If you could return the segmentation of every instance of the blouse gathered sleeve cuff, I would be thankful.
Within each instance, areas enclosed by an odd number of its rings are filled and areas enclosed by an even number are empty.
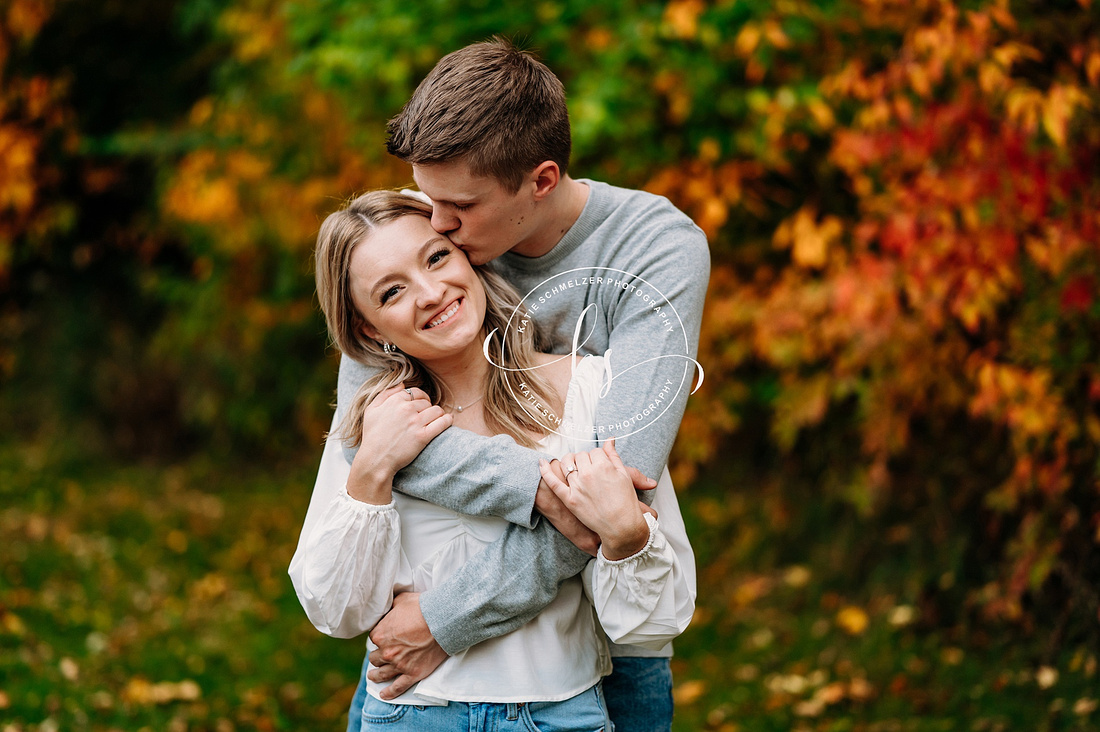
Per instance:
[[[633,555],[619,560],[608,560],[599,552],[596,559],[590,562],[584,571],[585,589],[590,596],[602,626],[611,641],[622,644],[636,645],[652,650],[659,650],[685,630],[694,614],[695,588],[661,529],[657,518],[647,513],[645,518],[651,532],[645,547]]]
[[[369,631],[390,609],[395,593],[410,589],[411,568],[401,546],[401,532],[399,516],[394,503],[375,505],[359,501],[348,495],[345,484],[338,489],[303,541],[290,571],[297,594],[309,619],[321,632],[335,637],[350,638]]]

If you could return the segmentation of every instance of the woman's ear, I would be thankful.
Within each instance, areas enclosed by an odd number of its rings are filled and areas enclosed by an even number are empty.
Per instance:
[[[378,331],[372,327],[367,322],[360,320],[357,327],[360,333],[370,339],[377,340],[381,340]]]

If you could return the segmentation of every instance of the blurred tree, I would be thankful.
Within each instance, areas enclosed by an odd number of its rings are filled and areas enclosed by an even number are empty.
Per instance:
[[[163,132],[205,86],[212,58],[191,45],[197,39],[177,33],[172,3],[94,3],[11,0],[0,12],[0,73],[4,74],[2,126],[17,139],[12,155],[4,155],[6,172],[0,183],[6,205],[0,247],[0,291],[4,296],[5,427],[24,431],[44,428],[69,434],[82,423],[90,427],[85,437],[130,450],[165,450],[184,435],[177,411],[178,370],[149,351],[148,342],[163,317],[163,300],[150,296],[144,284],[151,278],[189,269],[191,257],[185,245],[157,224],[155,191],[158,171],[176,155]],[[147,144],[126,144],[126,135],[149,138]]]
[[[721,458],[781,489],[792,531],[840,516],[881,530],[856,531],[849,572],[868,573],[885,553],[902,553],[911,566],[902,592],[935,611],[1027,622],[1029,603],[1048,601],[1078,618],[1096,616],[1100,527],[1100,304],[1097,300],[1100,131],[1100,10],[1087,0],[1010,4],[1005,0],[792,0],[589,2],[574,0],[430,3],[272,0],[188,0],[148,12],[150,43],[127,45],[138,9],[20,0],[5,5],[0,150],[0,274],[6,294],[2,371],[8,381],[81,396],[126,443],[147,444],[155,433],[201,436],[201,444],[277,448],[318,438],[335,369],[322,355],[322,324],[312,304],[309,253],[320,217],[356,190],[408,183],[409,170],[383,154],[384,126],[441,54],[499,32],[540,53],[569,90],[575,147],[571,172],[664,193],[695,219],[711,239],[715,263],[700,355],[709,376],[688,410],[673,460],[678,484],[687,488],[699,465]],[[826,518],[796,512],[809,492],[831,510]]]

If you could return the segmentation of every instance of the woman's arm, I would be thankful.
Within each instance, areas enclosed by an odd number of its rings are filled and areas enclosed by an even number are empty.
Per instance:
[[[396,388],[381,393],[367,409],[370,420],[364,427],[363,449],[351,467],[343,460],[336,440],[327,440],[309,510],[289,572],[300,601],[312,623],[324,633],[338,637],[353,637],[369,630],[390,608],[395,593],[409,590],[410,569],[401,547],[400,523],[392,499],[392,476],[452,420],[437,407],[432,407],[423,394]],[[384,430],[370,425],[386,425]]]
[[[576,465],[564,483],[551,473],[543,474],[551,488],[582,521],[600,535],[604,543],[595,561],[589,563],[584,572],[585,587],[605,631],[612,641],[658,650],[685,630],[693,615],[696,596],[694,558],[687,541],[668,471],[664,469],[653,503],[667,512],[672,536],[664,536],[656,515],[639,509],[630,481],[624,479],[620,460],[611,441],[601,449],[564,457],[562,461]],[[638,522],[644,527],[639,538]]]

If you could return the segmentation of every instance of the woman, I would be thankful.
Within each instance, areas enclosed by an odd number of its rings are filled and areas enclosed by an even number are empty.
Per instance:
[[[377,377],[365,384],[338,433],[348,442],[361,444],[345,489],[303,538],[303,604],[318,627],[366,632],[388,610],[395,592],[432,588],[503,531],[502,519],[467,516],[393,492],[393,477],[437,434],[452,424],[485,435],[504,435],[553,455],[587,448],[592,434],[571,433],[591,423],[603,376],[602,359],[586,359],[575,366],[570,358],[537,353],[531,329],[508,333],[501,364],[491,365],[481,352],[486,334],[503,331],[520,300],[514,291],[491,272],[472,268],[462,253],[430,226],[430,206],[398,193],[376,192],[360,197],[325,221],[317,241],[317,289],[333,339],[345,354],[379,369]],[[613,447],[566,456],[568,478],[564,484],[544,469],[548,484],[602,541],[601,555],[580,578],[564,582],[558,597],[531,622],[512,633],[479,644],[445,661],[434,673],[389,705],[376,697],[385,684],[370,683],[363,728],[400,722],[412,729],[466,728],[472,715],[496,715],[501,724],[553,724],[555,729],[594,730],[608,725],[597,680],[611,670],[604,640],[592,608],[594,603],[604,630],[616,641],[663,643],[686,626],[683,582],[673,553],[652,516],[643,512]]]

